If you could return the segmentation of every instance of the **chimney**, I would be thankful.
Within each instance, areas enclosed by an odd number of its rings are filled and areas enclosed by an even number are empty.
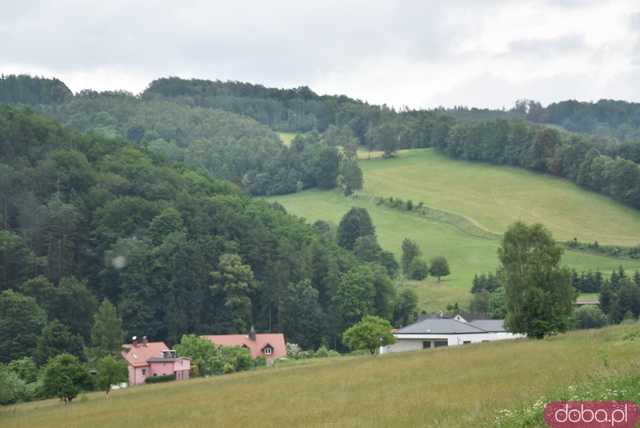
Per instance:
[[[249,335],[249,339],[253,341],[256,341],[256,332],[253,326],[251,326],[251,328],[248,337]]]
[[[148,339],[147,336],[143,336],[143,346],[147,347],[148,343]]]

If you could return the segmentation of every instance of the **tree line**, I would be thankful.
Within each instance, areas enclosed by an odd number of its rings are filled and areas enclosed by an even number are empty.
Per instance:
[[[84,132],[95,132],[107,137],[124,138],[174,162],[180,162],[200,170],[213,177],[232,181],[253,195],[269,195],[290,193],[313,187],[328,189],[338,186],[355,190],[361,187],[353,179],[363,181],[355,156],[344,156],[336,147],[316,132],[299,139],[294,147],[286,147],[270,128],[251,119],[231,112],[188,105],[169,100],[159,100],[137,97],[123,91],[107,92],[83,91],[75,95],[69,93],[59,100],[40,100],[63,83],[54,80],[9,76],[0,80],[0,103],[25,104],[37,111],[52,117],[63,124]],[[22,90],[26,86],[32,90]]]
[[[599,271],[588,271],[578,273],[575,269],[565,272],[566,278],[565,282],[577,293],[598,293],[600,305],[585,305],[577,309],[567,323],[567,328],[595,328],[610,324],[617,324],[626,320],[637,320],[640,316],[640,270],[630,275],[621,267],[611,273],[608,277]],[[507,301],[505,297],[505,290],[509,288],[504,270],[500,269],[495,273],[482,274],[474,276],[471,291],[473,295],[469,310],[474,314],[479,314],[496,319],[504,318],[507,314]]]

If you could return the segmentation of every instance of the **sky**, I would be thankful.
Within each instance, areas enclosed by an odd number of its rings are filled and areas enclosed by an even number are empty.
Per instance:
[[[374,103],[398,107],[425,108],[460,105],[509,109],[517,99],[532,99],[546,104],[567,99],[593,101],[603,98],[640,101],[640,0],[460,0],[442,1],[420,0],[321,0],[232,0],[0,0],[0,74],[22,73],[61,78],[74,92],[89,88],[99,90],[123,89],[139,94],[153,79],[166,76],[245,81],[279,87],[308,86],[320,94],[343,94]]]

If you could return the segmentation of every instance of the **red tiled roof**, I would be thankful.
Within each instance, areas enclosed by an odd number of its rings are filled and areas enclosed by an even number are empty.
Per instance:
[[[246,346],[250,351],[253,358],[263,355],[269,358],[278,358],[286,356],[286,347],[283,333],[268,333],[263,334],[256,334],[256,341],[251,340],[248,335],[211,335],[201,336],[206,339],[219,346]],[[273,350],[271,355],[266,355],[261,351],[268,345],[272,346]]]
[[[130,364],[135,367],[145,366],[148,365],[148,359],[156,357],[162,357],[162,351],[170,350],[164,342],[149,342],[146,344],[140,343],[136,345],[131,344],[123,345],[122,357]]]

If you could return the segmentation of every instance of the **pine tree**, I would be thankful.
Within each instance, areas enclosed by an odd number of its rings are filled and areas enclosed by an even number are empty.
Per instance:
[[[106,298],[100,306],[94,318],[94,322],[91,334],[91,348],[90,350],[91,358],[101,358],[109,355],[114,356],[119,354],[124,336],[121,318],[118,315],[115,307]]]

